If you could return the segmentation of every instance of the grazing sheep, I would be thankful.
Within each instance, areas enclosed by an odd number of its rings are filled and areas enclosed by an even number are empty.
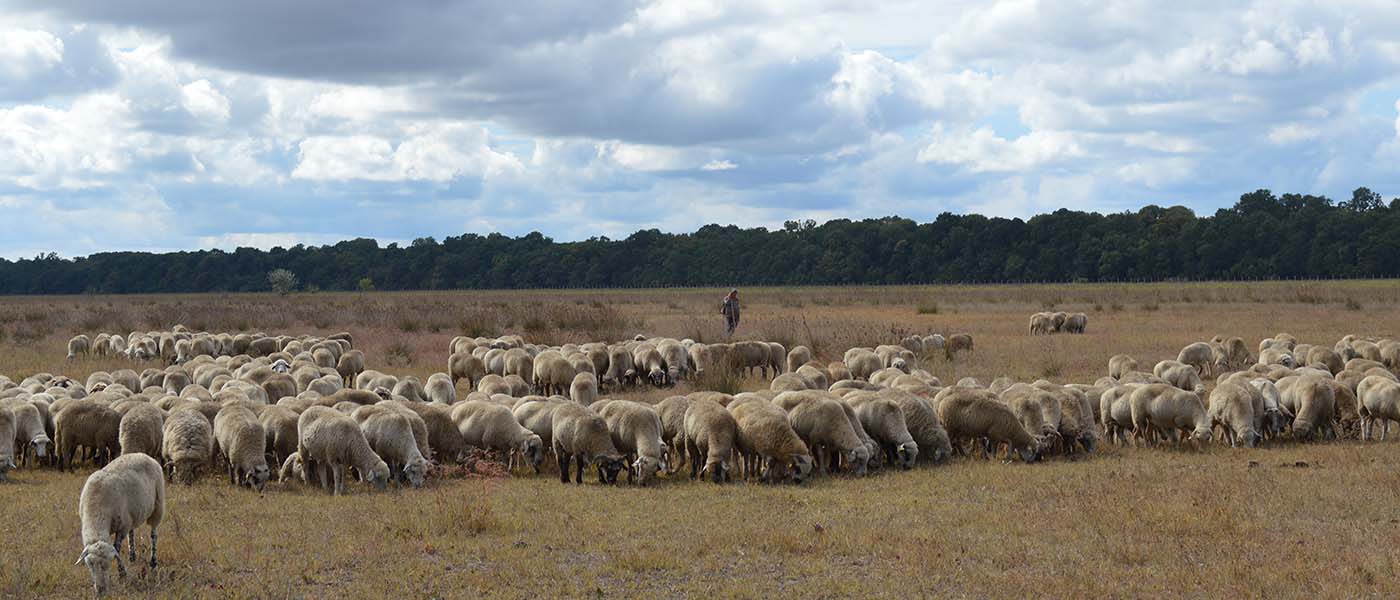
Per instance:
[[[159,461],[163,448],[163,432],[165,413],[153,404],[142,402],[134,405],[122,416],[119,425],[119,444],[122,454],[143,453]]]
[[[650,405],[620,400],[611,402],[598,410],[610,429],[615,448],[623,454],[625,460],[629,463],[628,482],[645,486],[651,483],[656,475],[668,461],[668,448],[662,441],[663,430],[659,415]]]
[[[361,480],[372,485],[380,491],[386,488],[390,474],[387,464],[374,453],[358,426],[352,418],[329,408],[314,405],[300,415],[298,426],[299,436],[298,453],[303,461],[303,479],[309,486],[313,473],[317,476],[322,487],[337,496],[345,492],[344,477],[346,467],[353,467],[360,475]]]
[[[1140,384],[1123,384],[1105,390],[1100,397],[1100,416],[1105,438],[1117,445],[1122,445],[1128,442],[1127,434],[1132,430],[1132,423],[1131,406],[1128,400],[1131,394]]]
[[[277,405],[268,407],[258,413],[258,420],[264,431],[266,437],[265,446],[267,452],[272,458],[272,464],[281,465],[288,457],[296,452],[298,441],[298,414],[286,406]]]
[[[1223,373],[1227,367],[1223,356],[1217,354],[1211,344],[1204,342],[1198,342],[1187,345],[1178,353],[1177,362],[1194,367],[1200,376],[1208,377]]]
[[[596,376],[591,373],[584,372],[575,375],[569,389],[570,398],[576,402],[583,405],[590,405],[597,400],[598,394],[598,382]]]
[[[799,391],[818,388],[815,384],[804,377],[794,373],[784,373],[774,378],[770,384],[769,389],[776,392]]]
[[[633,383],[636,373],[632,355],[624,346],[615,346],[608,349],[608,367],[606,373],[603,377],[603,383],[620,387],[624,387]],[[697,374],[703,373],[707,363],[702,357],[697,357],[697,353],[703,354],[705,349],[701,344],[690,347],[689,351],[696,364]]]
[[[1231,380],[1217,386],[1211,393],[1209,398],[1208,413],[1213,427],[1219,426],[1232,447],[1239,445],[1252,448],[1258,447],[1262,437],[1258,427],[1262,422],[1263,403],[1261,394],[1250,386]]]
[[[149,568],[157,568],[157,530],[165,515],[165,489],[160,466],[154,459],[143,454],[130,454],[119,457],[87,478],[79,499],[79,512],[83,549],[74,565],[85,564],[89,570],[97,596],[105,595],[110,587],[110,568],[113,561],[117,563],[120,577],[126,577],[126,566],[121,557],[122,544],[126,541],[130,560],[135,562],[134,531],[143,524],[150,527],[150,546]]]
[[[535,388],[545,395],[568,394],[573,381],[577,374],[577,370],[562,356],[556,352],[545,352],[537,356],[533,363],[534,372],[533,377]]]
[[[853,349],[845,354],[844,364],[853,379],[867,381],[870,375],[882,369],[884,365],[879,356],[872,351],[861,349]]]
[[[91,342],[88,336],[80,334],[70,339],[67,345],[67,359],[71,361],[81,356],[86,357],[91,353]]]
[[[21,467],[27,465],[30,453],[34,454],[36,460],[47,459],[52,441],[48,433],[47,405],[41,400],[37,401],[31,397],[29,401],[18,399],[0,400],[0,409],[8,408],[13,420],[15,431],[13,437],[16,448],[12,449],[10,456],[14,458],[13,453],[17,452]],[[0,447],[4,444],[4,440],[0,438]]]
[[[407,484],[415,488],[421,487],[424,483],[427,473],[427,461],[416,443],[412,423],[409,417],[395,410],[382,410],[368,415],[360,424],[360,429],[371,449],[386,463],[391,477],[401,484]]]
[[[524,427],[541,438],[542,447],[552,448],[553,422],[553,415],[558,406],[573,402],[561,397],[546,398],[538,397],[523,399],[513,407],[512,412],[517,421]]]
[[[395,403],[399,406],[416,414],[424,423],[427,441],[431,456],[425,455],[425,458],[431,458],[439,462],[460,462],[466,449],[465,444],[455,422],[451,419],[451,407],[435,403]]]
[[[1296,366],[1296,362],[1292,353],[1288,350],[1280,348],[1270,347],[1260,351],[1257,363],[1259,365],[1278,365],[1290,368]]]
[[[454,384],[450,376],[444,373],[435,373],[430,375],[424,388],[425,401],[448,405],[454,404],[457,398],[456,389]]]
[[[1378,420],[1381,425],[1380,441],[1385,441],[1388,435],[1389,424],[1391,420],[1400,421],[1400,384],[1393,379],[1380,376],[1368,376],[1358,386],[1358,403],[1361,420],[1360,427],[1362,441],[1372,439],[1374,426]]]
[[[410,376],[406,376],[395,384],[391,391],[392,395],[404,398],[410,401],[419,402],[426,401],[426,396],[421,381],[416,377]]]
[[[1177,364],[1167,367],[1158,372],[1157,376],[1177,388],[1193,392],[1203,397],[1206,389],[1197,371],[1193,366]]]
[[[672,451],[668,456],[667,473],[673,473],[685,461],[687,450],[684,445],[684,425],[685,413],[691,403],[691,399],[685,396],[672,396],[663,400],[655,406],[662,426],[662,440]]]
[[[852,380],[853,378],[850,371],[843,362],[830,362],[826,370],[829,376],[829,380],[832,385],[841,381]]]
[[[855,411],[865,431],[878,445],[889,465],[898,465],[906,470],[911,469],[917,460],[919,449],[910,433],[903,411],[897,402],[880,396],[879,393],[859,393],[850,395],[845,398]]]
[[[1344,369],[1345,359],[1335,351],[1319,347],[1315,347],[1308,352],[1307,356],[1306,365],[1310,365],[1318,364],[1325,365],[1328,371],[1334,375]]]
[[[16,468],[15,457],[15,440],[17,436],[16,420],[11,409],[4,405],[0,405],[0,482],[7,481],[8,472]]]
[[[1179,434],[1188,430],[1190,436],[1198,445],[1209,442],[1211,438],[1211,422],[1201,398],[1197,394],[1176,388],[1167,384],[1148,384],[1135,389],[1129,398],[1133,424],[1133,438],[1146,444],[1155,441],[1157,434],[1170,438],[1174,444],[1183,441]]]
[[[481,358],[467,352],[460,352],[450,355],[448,362],[448,373],[454,386],[464,378],[467,382],[467,388],[472,390],[487,373],[486,365]]]
[[[1047,335],[1053,332],[1054,324],[1050,313],[1042,312],[1031,315],[1029,322],[1029,331],[1030,335]]]
[[[1226,353],[1227,362],[1231,368],[1238,369],[1242,369],[1251,363],[1254,359],[1250,352],[1246,343],[1242,338],[1236,337],[1231,337],[1226,339],[1223,343]]]
[[[1004,443],[1008,445],[1008,455],[1016,455],[1028,464],[1039,459],[1039,444],[1007,406],[1003,404],[989,391],[972,388],[948,388],[939,394],[937,413],[955,448],[962,449],[966,442],[985,439],[987,443],[983,447],[984,458],[994,446]]]
[[[744,478],[759,475],[761,480],[767,482],[777,482],[791,477],[795,483],[802,483],[809,477],[812,469],[812,458],[808,449],[789,424],[786,411],[768,402],[755,399],[744,403],[737,400],[726,408],[734,415],[738,428],[737,445],[740,456],[744,458]],[[763,469],[759,470],[759,461],[763,461]]]
[[[1087,328],[1087,315],[1084,313],[1071,313],[1064,321],[1061,330],[1067,333],[1074,334],[1084,334]]]
[[[507,453],[508,466],[513,468],[525,460],[538,473],[543,460],[543,445],[541,437],[523,426],[515,417],[511,408],[488,402],[467,401],[453,407],[452,418],[466,445]]]
[[[974,349],[974,341],[970,334],[961,333],[949,336],[944,344],[945,359],[952,360],[955,354],[962,351],[972,352]]]
[[[240,485],[263,491],[271,474],[266,459],[266,434],[253,411],[241,406],[230,406],[220,410],[214,421],[215,440],[220,453],[225,457],[230,485]]]
[[[708,473],[713,483],[722,483],[733,480],[729,461],[736,448],[738,425],[732,414],[714,400],[705,399],[688,402],[684,412],[682,434],[691,469],[690,478],[695,479]]]
[[[612,484],[616,482],[618,472],[623,468],[623,460],[613,443],[606,423],[602,417],[588,407],[572,403],[566,403],[555,408],[552,418],[552,438],[553,450],[557,458],[562,483],[569,483],[570,460],[574,460],[577,465],[575,483],[582,484],[584,468],[591,463],[597,467],[599,483]]]
[[[53,415],[56,436],[57,456],[60,468],[72,470],[75,453],[80,446],[93,450],[100,464],[120,454],[119,431],[120,415],[103,403],[90,399],[74,400]]]
[[[908,430],[918,450],[917,456],[921,460],[935,464],[939,464],[947,460],[951,454],[951,444],[947,433],[939,421],[936,413],[929,401],[910,393],[895,389],[878,392],[881,396],[895,402],[902,411]]]
[[[812,360],[812,354],[810,349],[804,345],[796,345],[788,353],[786,359],[786,372],[790,373],[794,373],[803,365]]]
[[[1280,379],[1281,405],[1294,415],[1293,428],[1293,436],[1300,440],[1309,441],[1320,435],[1327,437],[1335,437],[1334,420],[1336,396],[1332,381],[1320,375],[1305,375],[1300,377]]]
[[[774,399],[774,404],[788,411],[789,424],[812,452],[820,469],[832,473],[839,472],[843,460],[854,475],[864,475],[867,471],[871,458],[870,450],[856,433],[845,412],[844,403],[824,391],[800,391],[781,394]]]
[[[1119,354],[1110,358],[1108,365],[1108,376],[1116,379],[1120,379],[1127,373],[1138,370],[1138,362],[1131,356],[1124,354]]]
[[[193,407],[181,407],[171,412],[165,420],[162,433],[162,454],[171,479],[187,485],[192,484],[198,475],[201,468],[211,463],[214,442],[211,421]]]

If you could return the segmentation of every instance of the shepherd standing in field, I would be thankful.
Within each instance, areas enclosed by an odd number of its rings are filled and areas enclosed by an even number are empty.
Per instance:
[[[727,335],[731,336],[739,323],[740,317],[740,306],[737,289],[733,289],[725,298],[722,303],[721,314],[725,316],[727,331]]]

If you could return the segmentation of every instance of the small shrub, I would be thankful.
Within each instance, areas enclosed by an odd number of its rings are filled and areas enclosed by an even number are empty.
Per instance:
[[[1051,379],[1061,377],[1064,371],[1064,363],[1053,357],[1041,364],[1040,376],[1044,378]]]
[[[1345,300],[1344,305],[1347,310],[1352,311],[1360,311],[1363,307],[1361,303],[1354,298],[1348,298]]]
[[[1154,312],[1160,310],[1160,305],[1156,302],[1141,304],[1141,310],[1149,312]]]
[[[939,314],[939,305],[935,302],[926,302],[928,303],[921,302],[916,307],[916,313],[921,315],[926,314]]]
[[[742,391],[742,377],[736,368],[711,368],[695,381],[695,389],[715,391],[727,394],[736,394]]]
[[[403,318],[398,323],[398,328],[401,332],[408,333],[417,333],[420,329],[420,324],[417,320],[410,318]]]
[[[412,348],[406,343],[402,341],[396,341],[385,348],[384,354],[386,363],[395,366],[406,366],[412,362]]]

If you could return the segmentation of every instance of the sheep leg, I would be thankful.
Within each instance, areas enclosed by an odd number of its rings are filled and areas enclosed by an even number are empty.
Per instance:
[[[120,531],[115,534],[115,556],[119,571],[119,576],[123,578],[127,577],[127,571],[126,566],[122,559],[122,555],[121,551],[123,541],[126,536],[126,532]]]
[[[334,488],[333,495],[342,495],[344,492],[344,473],[345,467],[342,465],[336,464],[331,466],[334,482]]]
[[[689,456],[690,467],[690,479],[695,480],[699,474],[699,470],[700,456],[698,446],[694,440],[688,439],[685,441],[686,451]]]
[[[149,566],[153,571],[157,566],[157,541],[158,535],[155,527],[152,527],[150,533],[150,541],[151,545]]]
[[[586,467],[586,461],[583,454],[579,454],[575,456],[576,473],[575,478],[575,484],[583,484],[583,478]],[[601,482],[601,471],[600,474],[600,484]]]
[[[569,484],[569,465],[571,457],[568,453],[556,452],[556,456],[559,470],[561,483],[565,484]]]
[[[1390,420],[1388,419],[1383,419],[1381,425],[1381,432],[1380,441],[1385,441],[1387,437]]]

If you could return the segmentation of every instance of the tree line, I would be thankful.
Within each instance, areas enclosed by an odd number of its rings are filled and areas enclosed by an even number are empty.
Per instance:
[[[1335,202],[1324,196],[1273,193],[1263,189],[1242,195],[1235,205],[1201,217],[1186,207],[1149,205],[1135,212],[1104,214],[1063,209],[1026,220],[944,213],[928,224],[898,217],[858,220],[837,219],[824,223],[790,221],[780,230],[707,225],[692,233],[670,234],[653,229],[639,231],[620,241],[601,237],[575,242],[557,242],[537,232],[518,237],[469,234],[442,239],[420,238],[405,246],[360,238],[331,245],[162,253],[112,252],[68,259],[52,253],[18,261],[0,260],[0,294],[43,294],[267,291],[272,288],[268,273],[285,268],[302,290],[387,290],[771,285],[909,284],[1002,281],[1006,282],[1400,277],[1400,197],[1387,203],[1368,188],[1358,188],[1347,201]]]

